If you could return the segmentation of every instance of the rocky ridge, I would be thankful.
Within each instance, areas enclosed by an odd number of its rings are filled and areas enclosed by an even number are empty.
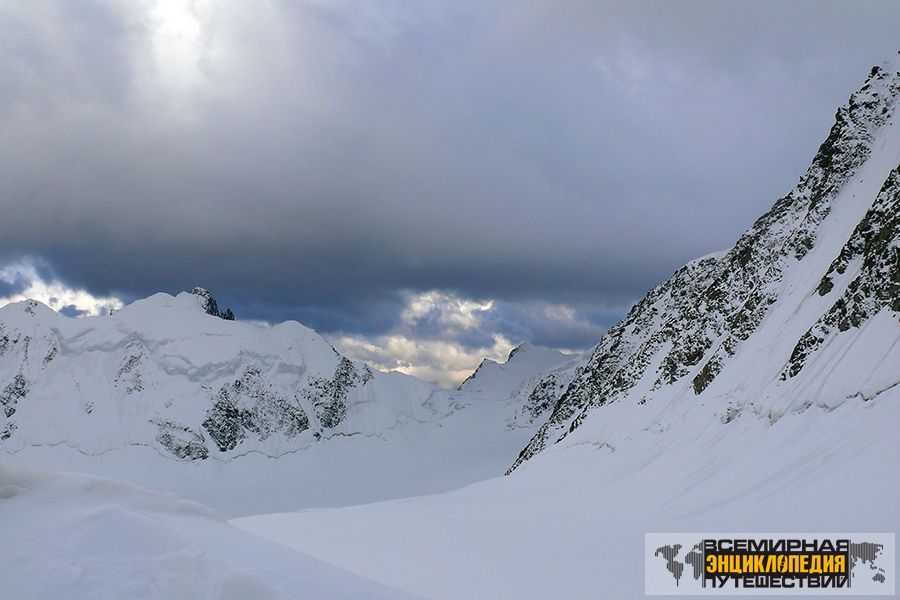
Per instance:
[[[686,379],[692,394],[699,399],[753,336],[772,309],[791,295],[792,280],[805,269],[818,267],[808,257],[814,249],[825,253],[837,238],[840,252],[822,276],[816,294],[834,299],[796,343],[779,374],[782,381],[797,375],[811,356],[830,336],[859,326],[882,310],[893,311],[895,324],[900,302],[898,267],[898,201],[896,136],[892,119],[900,86],[900,60],[872,69],[862,88],[836,113],[835,123],[796,188],[779,200],[726,252],[694,260],[647,294],[618,325],[612,327],[555,401],[551,415],[520,454],[510,471],[576,429],[594,408],[627,399],[641,405]],[[864,184],[860,174],[875,150],[878,154],[877,197],[846,197],[845,187]],[[838,239],[840,225],[851,218],[857,224],[847,241]],[[740,413],[739,405],[720,409],[721,421],[727,423]],[[536,394],[560,388],[551,380],[538,383]],[[882,162],[891,170],[886,179]],[[777,411],[768,416],[777,420]]]

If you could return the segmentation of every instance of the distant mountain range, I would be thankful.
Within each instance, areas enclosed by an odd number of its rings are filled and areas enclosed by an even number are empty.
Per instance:
[[[284,507],[303,497],[325,504],[378,500],[396,486],[410,494],[438,491],[498,473],[536,429],[550,405],[535,405],[528,392],[548,369],[568,363],[574,357],[527,344],[514,350],[506,364],[486,363],[459,389],[452,392],[399,373],[382,373],[342,355],[316,332],[293,321],[267,328],[235,320],[232,311],[220,309],[213,295],[201,287],[178,295],[156,294],[106,316],[69,318],[31,300],[0,307],[0,449],[25,461],[128,479],[200,499],[227,514],[246,511],[271,500]],[[260,463],[283,466],[260,480]],[[255,490],[242,487],[241,482],[256,477]],[[366,478],[380,472],[384,480],[374,485]],[[268,499],[256,491],[268,490]]]

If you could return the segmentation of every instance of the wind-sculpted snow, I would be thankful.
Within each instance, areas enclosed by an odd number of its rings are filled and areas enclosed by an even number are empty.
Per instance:
[[[610,329],[554,405],[552,413],[509,470],[561,439],[580,425],[593,408],[622,400],[642,406],[656,397],[663,402],[682,396],[686,384],[697,400],[720,397],[721,401],[708,404],[725,423],[737,418],[750,402],[756,413],[774,420],[786,409],[778,399],[795,396],[800,384],[769,390],[766,398],[747,398],[747,387],[740,391],[739,379],[752,380],[761,387],[797,374],[809,357],[834,332],[860,327],[883,309],[894,313],[886,337],[899,337],[896,314],[900,309],[898,286],[897,166],[900,161],[900,131],[894,109],[900,88],[900,58],[889,65],[873,68],[862,88],[837,112],[834,126],[796,187],[765,214],[728,251],[691,262],[646,295],[619,324]],[[798,399],[787,409],[802,409],[816,403],[831,405],[844,399],[831,390],[828,398]],[[740,365],[763,347],[775,354],[750,369]],[[896,383],[879,371],[880,389]],[[728,370],[731,375],[713,391],[709,388]],[[879,352],[893,352],[893,346],[878,343]],[[761,334],[765,322],[782,324]],[[884,354],[873,356],[872,369],[883,361]],[[810,296],[831,298],[827,307]]]
[[[0,564],[0,597],[18,600],[43,599],[98,599],[134,600],[154,598],[227,600],[326,599],[366,598],[371,600],[410,599],[414,596],[342,571],[303,554],[240,531],[203,506],[168,495],[109,480],[68,473],[19,469],[0,464],[0,513],[3,517],[4,556]]]

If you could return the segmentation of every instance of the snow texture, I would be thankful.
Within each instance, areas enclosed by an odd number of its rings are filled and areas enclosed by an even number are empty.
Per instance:
[[[198,504],[123,483],[74,474],[13,468],[0,464],[0,521],[2,525],[4,555],[0,565],[0,597],[21,600],[53,598],[128,600],[205,598],[212,600],[338,599],[401,600],[415,597],[355,576],[300,553],[240,531]]]

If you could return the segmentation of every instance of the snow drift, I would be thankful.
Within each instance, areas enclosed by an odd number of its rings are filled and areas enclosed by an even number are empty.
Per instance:
[[[217,600],[333,599],[364,598],[373,600],[408,599],[410,595],[367,581],[294,551],[235,529],[201,505],[122,483],[75,474],[17,469],[0,464],[0,520],[2,524],[4,555],[0,565],[0,596],[22,600],[45,598],[91,598],[98,599],[205,598]]]

